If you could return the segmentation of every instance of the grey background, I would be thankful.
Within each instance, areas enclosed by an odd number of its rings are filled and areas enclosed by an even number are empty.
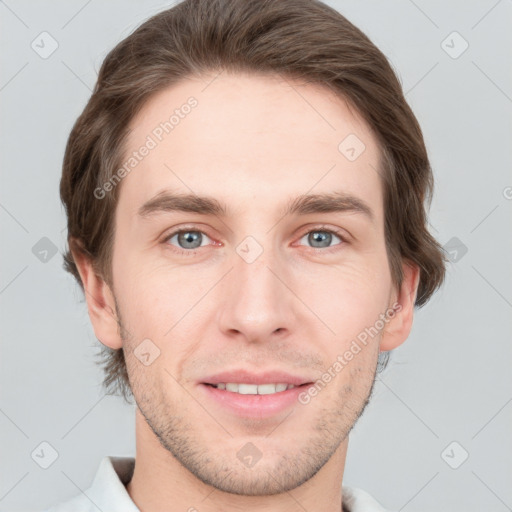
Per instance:
[[[512,511],[512,463],[511,310],[512,306],[511,225],[512,47],[512,1],[506,0],[453,1],[327,1],[367,34],[397,68],[407,98],[423,129],[437,183],[430,217],[433,233],[442,244],[454,249],[445,285],[423,309],[417,311],[410,340],[392,353],[390,364],[376,384],[373,399],[351,435],[344,484],[364,488],[389,509],[408,511]],[[98,347],[79,288],[61,266],[66,233],[64,213],[58,195],[61,164],[67,135],[90,95],[100,65],[107,52],[145,19],[171,4],[160,1],[112,1],[84,0],[40,2],[0,0],[1,73],[0,77],[1,131],[1,169],[0,208],[2,261],[0,268],[1,337],[0,380],[0,511],[37,510],[82,492],[90,483],[104,455],[135,455],[134,410],[116,397],[105,397],[101,385],[102,371],[93,363]],[[60,46],[45,60],[30,47],[42,31],[48,31]],[[40,467],[30,455],[44,442],[52,444],[59,456],[47,470]],[[465,52],[453,58],[463,47],[454,30],[470,45]],[[48,244],[46,236],[60,253],[41,252]],[[470,455],[456,470],[449,466],[462,462],[465,451]]]

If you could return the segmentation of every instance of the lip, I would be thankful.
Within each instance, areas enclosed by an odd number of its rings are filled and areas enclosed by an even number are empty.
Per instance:
[[[312,383],[307,383],[278,393],[266,395],[245,395],[225,390],[218,389],[205,383],[201,383],[198,387],[208,400],[212,401],[225,410],[240,417],[262,419],[270,418],[284,411],[297,403],[299,394],[309,387]],[[221,380],[218,382],[225,382]]]
[[[280,383],[292,384],[296,386],[300,386],[309,383],[313,383],[310,379],[299,376],[295,376],[283,371],[268,371],[256,374],[241,369],[239,370],[226,371],[203,378],[201,384],[235,383],[259,384]]]

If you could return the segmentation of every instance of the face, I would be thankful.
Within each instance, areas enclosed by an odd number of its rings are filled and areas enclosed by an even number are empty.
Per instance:
[[[162,446],[202,482],[231,493],[251,495],[270,494],[292,489],[314,476],[337,452],[366,405],[373,384],[381,337],[390,323],[381,321],[395,300],[384,239],[383,192],[378,172],[379,154],[375,138],[367,126],[346,104],[327,90],[274,77],[224,74],[187,80],[154,96],[132,122],[125,160],[138,151],[137,163],[123,179],[116,211],[113,259],[113,287],[131,385],[137,406]],[[178,108],[171,128],[164,124]],[[272,384],[296,385],[284,391]]]

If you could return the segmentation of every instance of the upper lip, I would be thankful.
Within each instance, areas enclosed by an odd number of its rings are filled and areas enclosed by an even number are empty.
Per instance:
[[[201,382],[207,384],[230,383],[264,384],[279,383],[291,384],[298,386],[313,382],[307,378],[290,374],[283,371],[268,371],[261,373],[251,373],[245,370],[237,370],[227,371],[203,378],[205,379]]]

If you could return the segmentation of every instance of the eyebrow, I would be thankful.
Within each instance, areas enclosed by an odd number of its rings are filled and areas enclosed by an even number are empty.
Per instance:
[[[360,198],[344,192],[333,192],[298,196],[287,203],[281,213],[283,217],[293,215],[304,215],[316,213],[359,213],[367,217],[371,222],[375,222],[375,216],[370,206]],[[156,214],[168,212],[182,212],[228,217],[229,210],[225,204],[212,197],[192,194],[176,194],[164,191],[144,203],[138,210],[138,215],[143,218],[147,218]]]

